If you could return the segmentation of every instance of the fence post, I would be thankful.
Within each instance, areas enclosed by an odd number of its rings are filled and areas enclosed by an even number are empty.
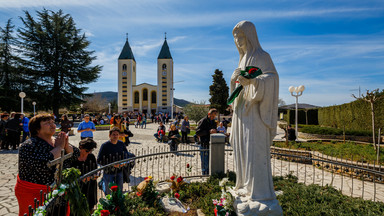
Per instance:
[[[222,172],[223,174],[225,171],[225,143],[225,135],[220,133],[215,133],[217,134],[211,134],[210,137],[210,141],[209,162],[209,175]]]

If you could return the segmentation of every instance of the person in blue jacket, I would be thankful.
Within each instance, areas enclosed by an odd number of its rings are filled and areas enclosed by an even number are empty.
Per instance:
[[[23,130],[23,134],[22,141],[23,142],[26,140],[27,136],[30,137],[29,132],[29,118],[24,115],[26,114],[22,113],[21,116],[21,121]]]

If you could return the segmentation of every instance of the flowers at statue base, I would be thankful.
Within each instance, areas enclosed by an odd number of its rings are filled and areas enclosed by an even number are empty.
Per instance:
[[[97,208],[92,215],[95,216],[99,216],[118,215],[124,215],[128,214],[129,210],[128,212],[125,201],[125,195],[123,195],[121,190],[120,190],[118,186],[113,183],[110,183],[109,186],[111,193],[105,196],[107,197],[103,198],[100,198],[98,206],[97,204]]]
[[[104,216],[109,216],[110,214],[111,213],[107,210],[101,210],[101,214],[99,215]]]
[[[185,182],[183,177],[182,176],[176,177],[178,176],[174,175],[170,177],[171,178],[166,180],[166,181],[172,183],[170,187],[171,190],[176,193],[181,189],[182,185],[183,185],[187,182]]]
[[[226,216],[230,215],[231,212],[234,212],[234,206],[233,208],[234,199],[231,193],[227,192],[227,184],[229,181],[229,179],[228,178],[224,178],[219,182],[219,186],[221,187],[222,192],[221,196],[219,200],[215,199],[212,200],[214,205],[215,205],[215,209],[214,210],[215,216]]]
[[[178,199],[180,198],[180,194],[179,193],[175,193],[174,196],[177,200]]]

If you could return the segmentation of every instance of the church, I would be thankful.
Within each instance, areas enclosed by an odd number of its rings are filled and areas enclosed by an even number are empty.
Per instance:
[[[127,38],[124,46],[118,58],[118,111],[119,113],[131,111],[136,111],[144,113],[171,113],[172,100],[173,96],[173,60],[168,46],[166,36],[157,59],[157,85],[154,85],[146,83],[137,84],[136,81],[137,76],[136,69],[136,61],[135,59]]]

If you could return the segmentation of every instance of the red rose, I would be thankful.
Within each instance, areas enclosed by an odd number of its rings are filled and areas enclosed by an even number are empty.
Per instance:
[[[175,178],[175,176],[171,176],[173,177],[169,178],[173,181]]]
[[[180,176],[181,177],[177,178],[177,182],[179,183],[184,180],[183,179],[181,176]]]
[[[189,166],[191,165],[187,164],[187,168],[191,167]]]
[[[180,195],[177,193],[175,193],[174,196],[175,198],[179,199]]]
[[[116,206],[114,210],[115,212],[119,210],[119,209],[118,205],[117,208]]]
[[[119,186],[114,185],[116,186],[111,186],[110,190],[111,189],[113,191],[117,191],[118,187]]]
[[[136,195],[140,197],[142,194],[140,192],[136,192]]]
[[[254,73],[259,69],[255,68],[252,68],[247,72],[250,74]]]
[[[144,180],[147,180],[148,178],[149,177],[145,177]]]
[[[110,214],[111,213],[107,210],[101,210],[100,214],[101,212],[101,216],[109,216]]]

